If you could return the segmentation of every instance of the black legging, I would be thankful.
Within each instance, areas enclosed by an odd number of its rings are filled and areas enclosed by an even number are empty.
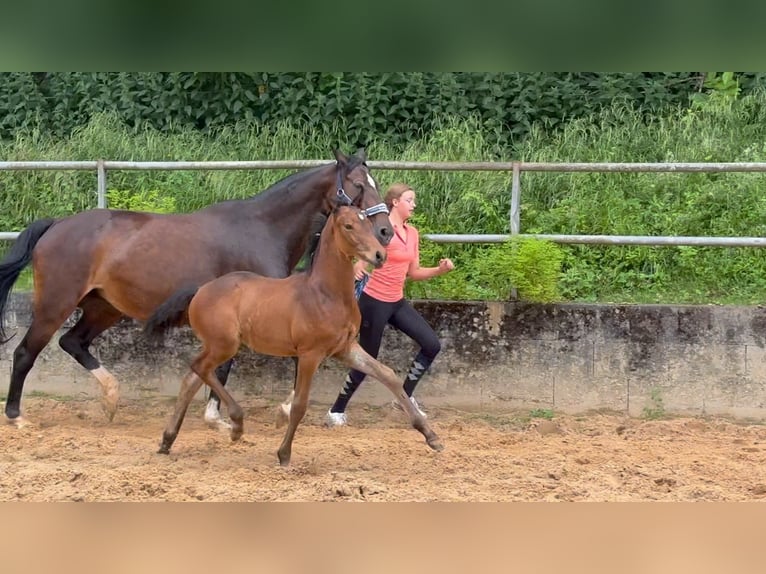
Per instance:
[[[393,303],[379,301],[363,292],[358,300],[362,318],[359,336],[359,344],[368,353],[377,359],[385,326],[389,324],[414,340],[421,348],[412,363],[405,379],[404,390],[410,397],[422,376],[431,364],[441,349],[441,344],[434,330],[405,298]],[[344,386],[331,410],[333,412],[343,412],[349,400],[366,376],[363,372],[352,369],[346,378]]]

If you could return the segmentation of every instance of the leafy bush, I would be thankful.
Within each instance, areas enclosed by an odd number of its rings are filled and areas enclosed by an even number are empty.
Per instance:
[[[175,198],[160,195],[160,191],[154,190],[133,192],[133,191],[112,190],[107,190],[107,204],[110,208],[117,209],[158,213],[172,213],[176,212],[176,203]]]
[[[472,263],[476,273],[473,278],[476,283],[486,286],[497,299],[508,300],[515,287],[519,299],[532,302],[551,302],[561,299],[558,284],[561,274],[564,253],[559,246],[549,241],[533,238],[523,238],[515,237],[505,243],[487,248],[481,251]]]

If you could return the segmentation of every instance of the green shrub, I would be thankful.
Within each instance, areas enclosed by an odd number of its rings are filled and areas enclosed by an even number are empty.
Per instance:
[[[161,195],[159,191],[155,190],[141,191],[136,192],[116,190],[112,189],[107,191],[107,203],[110,208],[137,211],[159,213],[172,213],[176,212],[176,203],[175,198]]]
[[[547,240],[515,237],[505,243],[488,247],[480,252],[472,263],[475,271],[474,281],[488,288],[496,298],[503,300],[509,299],[515,287],[519,299],[532,302],[551,302],[561,299],[558,284],[561,274],[564,255],[562,249],[557,245]]]

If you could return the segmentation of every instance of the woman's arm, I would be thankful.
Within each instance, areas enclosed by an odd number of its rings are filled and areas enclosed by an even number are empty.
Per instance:
[[[439,261],[439,265],[435,267],[420,267],[418,260],[412,262],[408,270],[408,277],[415,281],[427,280],[444,274],[454,269],[454,263],[448,258],[444,258]]]

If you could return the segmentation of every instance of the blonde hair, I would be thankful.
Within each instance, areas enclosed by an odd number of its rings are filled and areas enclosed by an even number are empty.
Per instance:
[[[389,210],[393,208],[393,201],[401,198],[404,193],[413,189],[410,186],[404,183],[398,182],[391,185],[388,189],[385,195],[384,200],[385,203],[389,209]]]

